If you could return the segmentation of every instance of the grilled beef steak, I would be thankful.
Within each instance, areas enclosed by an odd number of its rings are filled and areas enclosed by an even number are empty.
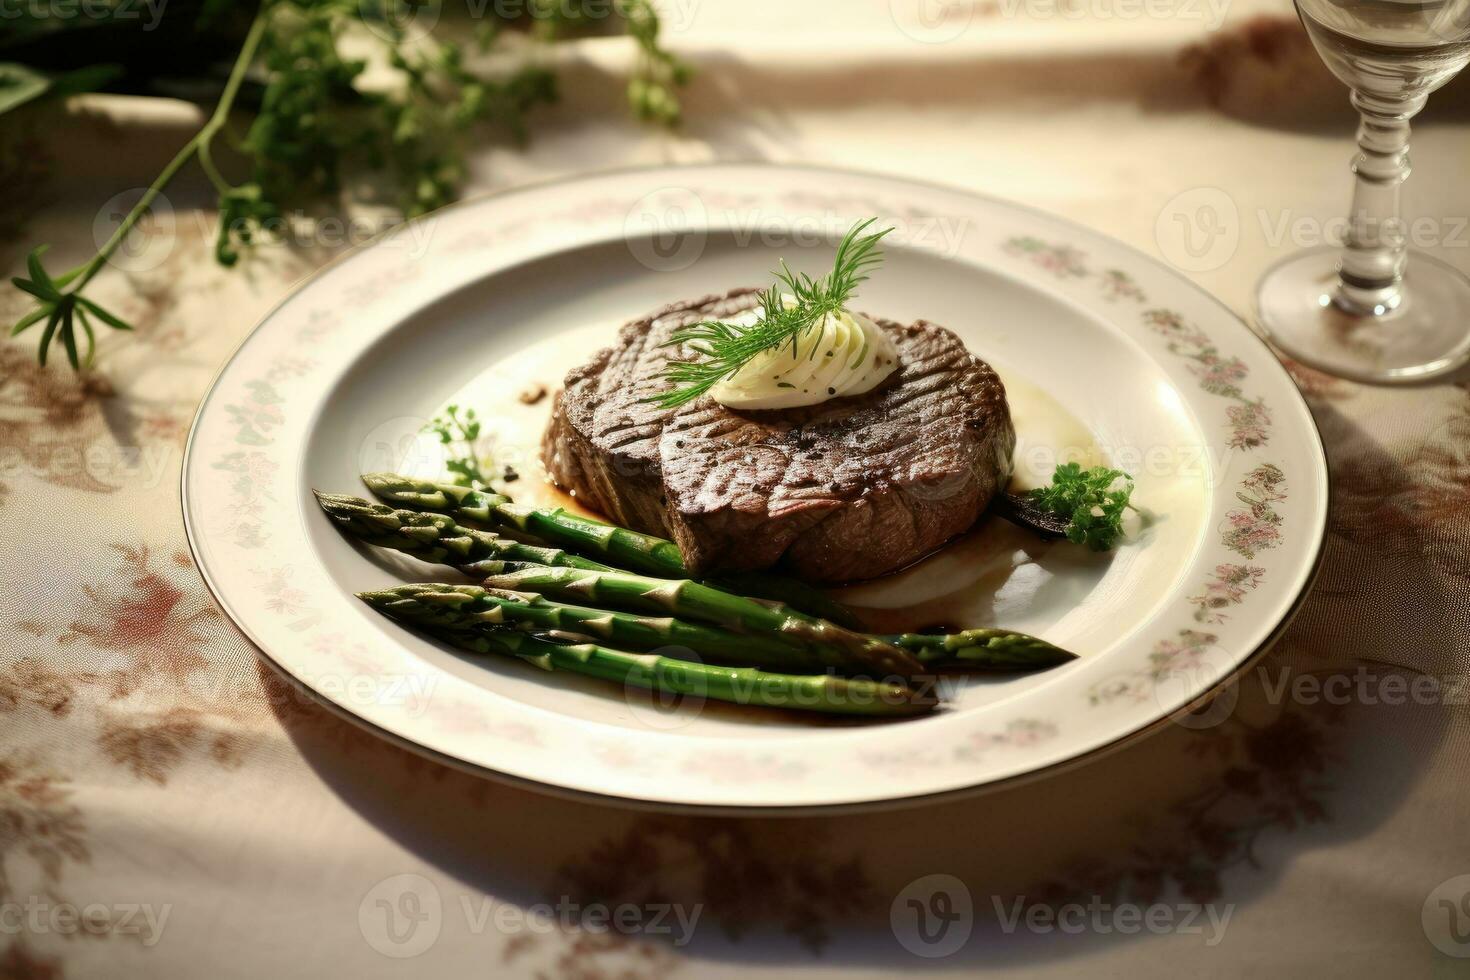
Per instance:
[[[1009,476],[1015,437],[1002,384],[994,371],[944,328],[922,321],[906,326],[879,320],[900,352],[900,368],[873,392],[807,407],[768,411],[734,411],[705,396],[671,411],[642,400],[667,386],[659,376],[667,358],[690,355],[658,346],[680,325],[732,316],[757,305],[757,290],[736,290],[727,295],[671,306],[623,327],[617,343],[567,375],[542,446],[543,458],[551,477],[618,524],[675,539],[693,571],[762,569],[779,563],[811,581],[838,582],[873,577],[905,566],[971,526]]]

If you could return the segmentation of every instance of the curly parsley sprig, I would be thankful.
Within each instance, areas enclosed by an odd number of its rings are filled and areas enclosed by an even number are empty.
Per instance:
[[[1131,508],[1130,497],[1134,487],[1133,480],[1122,471],[1099,466],[1084,470],[1078,463],[1072,462],[1057,466],[1050,486],[1033,489],[1029,495],[1040,507],[1060,517],[1070,519],[1065,536],[1074,543],[1087,545],[1093,551],[1108,551],[1122,535],[1122,521],[1125,511]]]
[[[790,343],[794,355],[804,334],[820,326],[824,316],[843,310],[856,288],[883,259],[878,244],[892,229],[863,234],[877,219],[870,218],[851,227],[837,249],[832,272],[819,280],[802,273],[793,273],[782,260],[775,283],[761,294],[759,318],[750,326],[708,320],[676,330],[662,346],[684,345],[698,355],[696,360],[669,361],[660,377],[669,382],[670,388],[645,400],[670,409],[698,398],[759,355]]]

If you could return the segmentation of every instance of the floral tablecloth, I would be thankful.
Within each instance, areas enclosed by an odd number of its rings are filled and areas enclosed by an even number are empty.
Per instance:
[[[279,679],[212,603],[188,554],[177,499],[181,451],[193,410],[209,379],[260,315],[331,248],[271,249],[229,273],[211,266],[202,188],[172,188],[169,250],[99,277],[99,294],[139,329],[106,338],[93,373],[36,369],[26,343],[0,344],[0,502],[5,586],[0,602],[0,974],[6,977],[428,975],[619,977],[893,973],[917,968],[1016,975],[1464,975],[1470,968],[1470,723],[1470,379],[1399,390],[1367,388],[1293,368],[1328,444],[1335,493],[1322,577],[1281,643],[1210,712],[1073,771],[977,798],[903,810],[803,819],[696,818],[570,802],[451,771],[346,724]],[[1165,5],[1130,21],[1122,4],[894,3],[837,4],[688,4],[671,40],[701,67],[680,135],[643,132],[610,113],[619,49],[594,42],[569,64],[571,108],[550,115],[528,150],[487,149],[475,158],[475,190],[603,165],[751,157],[854,165],[970,187],[1067,214],[1173,262],[1244,314],[1261,268],[1323,230],[1345,204],[1351,116],[1280,5]],[[144,182],[198,120],[190,110],[101,101],[22,126],[27,164],[7,176],[0,225],[10,268],[30,241],[50,241],[62,260],[87,253],[106,198]],[[1430,220],[1425,247],[1467,271],[1470,127],[1452,88],[1424,119],[1406,207]],[[762,7],[786,26],[760,31]],[[812,58],[814,38],[837,54]]]

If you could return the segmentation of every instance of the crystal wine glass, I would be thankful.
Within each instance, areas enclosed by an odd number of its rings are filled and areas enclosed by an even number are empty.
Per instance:
[[[1399,214],[1400,186],[1409,174],[1409,121],[1425,104],[1429,96],[1470,62],[1470,0],[1294,0],[1314,46],[1332,72],[1352,90],[1351,101],[1361,114],[1355,162],[1356,186],[1343,247],[1330,246],[1298,252],[1270,268],[1259,283],[1256,298],[1258,322],[1273,343],[1290,357],[1332,374],[1369,382],[1411,382],[1446,373],[1470,360],[1470,281],[1452,267],[1406,247],[1405,225]]]

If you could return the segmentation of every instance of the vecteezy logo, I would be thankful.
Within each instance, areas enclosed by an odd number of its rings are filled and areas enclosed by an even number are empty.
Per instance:
[[[147,209],[129,229],[107,260],[110,265],[128,273],[147,272],[163,264],[172,253],[176,240],[176,218],[170,202],[161,192],[152,197]],[[126,218],[147,192],[145,188],[136,188],[116,194],[104,204],[94,217],[93,236],[97,248],[102,249],[122,228]]]
[[[976,4],[970,0],[889,0],[890,17],[902,33],[914,40],[928,44],[946,43],[960,37],[970,26],[975,14]]]
[[[639,263],[652,271],[663,272],[679,271],[690,267],[700,258],[706,246],[708,213],[702,198],[691,189],[680,187],[668,187],[649,193],[638,200],[628,212],[624,224],[624,237],[630,252]]]
[[[393,43],[417,41],[429,35],[437,24],[441,13],[439,0],[359,0],[358,7],[361,20],[370,31]]]
[[[358,917],[360,931],[371,947],[379,953],[392,958],[410,958],[425,952],[436,942],[442,925],[442,904],[440,894],[433,883],[421,875],[409,873],[386,878],[369,890],[360,903]]]
[[[707,683],[704,673],[686,672],[680,677],[683,682],[681,693],[669,693],[657,685],[646,683],[650,678],[631,675],[625,683],[624,697],[631,714],[644,726],[657,731],[672,731],[688,726],[700,716],[706,703]],[[651,651],[652,655],[667,657],[677,661],[700,663],[700,658],[694,651],[682,646],[668,646]]]
[[[1155,228],[1156,241],[1164,258],[1182,271],[1197,272],[1210,271],[1222,267],[1233,257],[1238,246],[1241,232],[1238,208],[1230,196],[1218,188],[1202,187],[1180,193],[1167,202],[1158,215]]]
[[[429,420],[419,416],[398,416],[381,422],[364,435],[359,446],[357,464],[359,473],[390,471],[433,480],[443,473],[447,451],[438,437],[424,431]]]
[[[969,939],[973,926],[973,905],[969,889],[959,878],[946,874],[931,874],[913,881],[898,894],[890,907],[890,925],[895,936],[904,948],[915,955],[927,958],[937,958],[951,955],[961,949]]]
[[[1448,879],[1436,887],[1426,899],[1421,912],[1421,923],[1426,936],[1435,948],[1449,956],[1459,958],[1470,958],[1470,873]]]
[[[1240,699],[1240,685],[1235,682],[1225,683],[1214,693],[1205,699],[1200,693],[1209,691],[1221,682],[1223,675],[1207,666],[1201,665],[1190,668],[1181,667],[1169,670],[1159,677],[1153,689],[1153,697],[1160,708],[1170,709],[1184,701],[1184,706],[1173,710],[1169,719],[1179,726],[1193,730],[1204,730],[1216,727],[1232,717]]]

